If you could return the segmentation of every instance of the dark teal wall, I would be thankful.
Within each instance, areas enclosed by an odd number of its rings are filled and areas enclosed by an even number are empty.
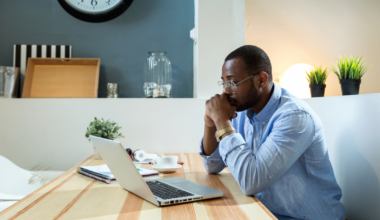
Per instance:
[[[92,58],[100,58],[101,62],[99,86],[99,97],[106,97],[106,82],[119,82],[119,97],[143,97],[143,68],[144,62],[148,55],[148,51],[155,50],[163,50],[168,52],[167,56],[171,60],[173,71],[173,97],[192,97],[193,91],[193,42],[189,36],[189,32],[194,26],[194,0],[135,0],[127,11],[116,19],[102,23],[90,23],[79,20],[73,17],[64,10],[56,0],[18,0],[6,1],[0,0],[0,66],[13,66],[13,44],[24,44],[73,45],[73,57]]]

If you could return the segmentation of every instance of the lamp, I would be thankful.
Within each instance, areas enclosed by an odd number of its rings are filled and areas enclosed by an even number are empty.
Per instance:
[[[283,75],[281,82],[281,86],[295,96],[299,98],[311,98],[310,90],[309,88],[309,84],[306,78],[307,75],[306,72],[314,68],[310,65],[306,64],[297,64],[288,68]]]

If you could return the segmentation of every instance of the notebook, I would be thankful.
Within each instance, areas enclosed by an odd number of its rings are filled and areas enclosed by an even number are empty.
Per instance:
[[[77,168],[77,172],[84,175],[98,180],[107,183],[112,183],[116,182],[116,179],[106,164],[98,166],[84,166]],[[160,174],[156,171],[144,168],[142,168],[138,167],[137,169],[142,177],[145,178],[150,178],[159,175]]]

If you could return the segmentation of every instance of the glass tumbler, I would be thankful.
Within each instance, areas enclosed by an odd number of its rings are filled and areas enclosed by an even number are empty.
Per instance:
[[[118,84],[116,83],[107,83],[107,98],[118,98]]]
[[[14,88],[16,83],[15,78],[15,69],[14,67],[10,67],[0,66],[0,98],[12,98],[14,92]]]

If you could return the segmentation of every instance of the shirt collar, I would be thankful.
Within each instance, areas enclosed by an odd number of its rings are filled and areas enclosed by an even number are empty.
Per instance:
[[[277,107],[282,94],[281,89],[276,83],[272,83],[274,84],[274,90],[270,99],[263,109],[257,114],[254,113],[251,109],[247,109],[246,115],[248,118],[249,119],[254,119],[258,121],[264,122],[268,122],[269,120],[276,110]]]

